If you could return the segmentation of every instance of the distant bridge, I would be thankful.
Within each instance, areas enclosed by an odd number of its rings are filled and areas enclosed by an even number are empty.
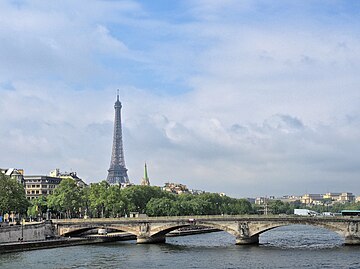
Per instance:
[[[324,228],[335,232],[343,236],[347,245],[356,245],[360,244],[360,218],[340,217],[281,216],[264,216],[240,215],[238,216],[186,216],[135,218],[108,218],[52,220],[55,231],[59,236],[72,236],[92,229],[103,228],[127,232],[137,237],[137,243],[154,243],[165,242],[165,235],[174,230],[192,225],[209,227],[225,231],[235,236],[236,244],[259,244],[259,234],[280,226],[297,225],[310,225]]]

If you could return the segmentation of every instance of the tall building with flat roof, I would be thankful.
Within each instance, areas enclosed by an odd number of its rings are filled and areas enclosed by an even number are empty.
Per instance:
[[[47,195],[52,194],[54,190],[60,183],[62,179],[57,177],[44,176],[40,175],[26,175],[24,176],[25,188],[25,194],[28,200],[31,200],[39,197],[42,195],[46,196]]]

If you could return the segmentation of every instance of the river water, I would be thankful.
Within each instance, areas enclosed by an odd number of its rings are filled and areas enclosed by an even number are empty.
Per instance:
[[[0,268],[35,268],[39,269],[60,268],[160,268],[174,268],[178,269],[187,268],[360,268],[360,246],[344,246],[342,238],[335,233],[319,228],[295,225],[277,228],[260,235],[260,246],[236,246],[234,237],[224,232],[167,238],[167,243],[161,244],[138,245],[133,241],[120,242],[49,249],[7,254],[0,254]]]

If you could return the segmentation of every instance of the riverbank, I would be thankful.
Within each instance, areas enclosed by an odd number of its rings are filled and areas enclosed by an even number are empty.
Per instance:
[[[101,243],[100,239],[77,238],[72,238],[70,239],[60,239],[44,240],[34,241],[16,242],[10,243],[0,244],[0,254],[14,252],[42,249],[43,249],[72,246],[82,245],[86,244]]]
[[[5,253],[25,251],[43,249],[75,246],[79,245],[96,244],[108,242],[121,241],[134,240],[137,238],[133,235],[129,234],[124,234],[120,236],[112,236],[94,237],[72,238],[61,238],[46,240],[29,241],[21,242],[14,242],[10,243],[0,244],[0,254]]]

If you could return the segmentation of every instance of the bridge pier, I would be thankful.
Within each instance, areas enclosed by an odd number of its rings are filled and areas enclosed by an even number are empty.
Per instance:
[[[259,236],[258,234],[250,237],[237,237],[236,240],[236,245],[242,245],[259,244]]]
[[[137,237],[137,244],[149,244],[164,243],[166,242],[166,238],[165,235],[158,235],[156,236],[152,236],[148,237],[140,236]]]
[[[360,245],[360,239],[359,237],[351,236],[346,236],[345,239],[345,245]]]

